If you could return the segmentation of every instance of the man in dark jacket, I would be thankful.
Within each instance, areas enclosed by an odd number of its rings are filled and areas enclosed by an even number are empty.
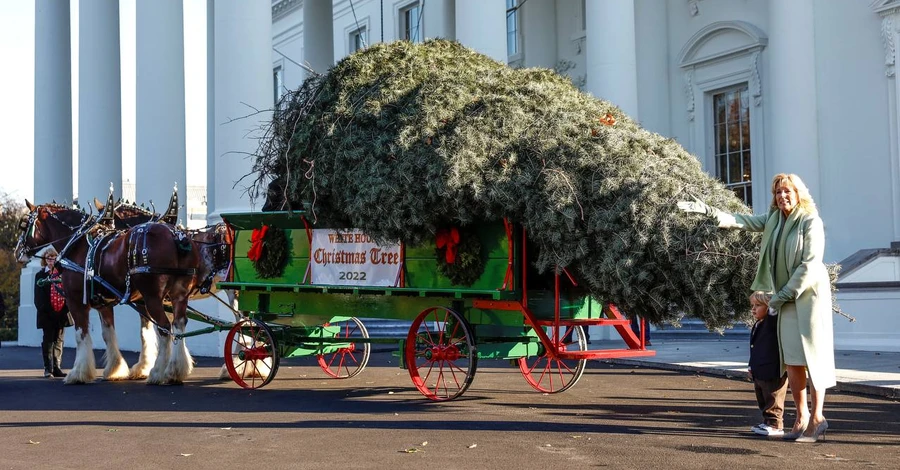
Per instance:
[[[64,339],[64,329],[69,323],[69,310],[65,303],[64,293],[55,266],[57,253],[52,247],[45,251],[41,262],[43,269],[35,276],[34,302],[37,312],[37,327],[43,330],[42,355],[44,366],[44,377],[62,377],[66,375],[61,369]]]

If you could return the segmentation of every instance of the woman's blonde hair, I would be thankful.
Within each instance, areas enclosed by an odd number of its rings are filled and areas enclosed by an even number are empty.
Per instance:
[[[768,306],[772,297],[772,294],[762,291],[754,291],[749,297],[750,302],[754,301],[754,300],[764,305]]]
[[[48,246],[47,248],[43,250],[40,254],[41,260],[41,264],[42,268],[47,266],[46,257],[50,255],[57,256],[58,256],[58,252],[52,246]]]
[[[772,193],[772,198],[771,209],[778,209],[775,193],[778,187],[784,185],[791,187],[795,190],[798,196],[798,201],[797,206],[811,214],[817,214],[817,208],[811,196],[808,188],[796,174],[786,174],[782,173],[774,176],[771,189]]]

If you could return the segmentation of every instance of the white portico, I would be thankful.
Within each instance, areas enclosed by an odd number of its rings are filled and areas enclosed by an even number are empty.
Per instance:
[[[838,300],[844,310],[858,320],[854,324],[835,316],[836,345],[842,348],[900,349],[900,89],[895,70],[900,38],[900,0],[839,1],[785,0],[564,0],[278,0],[208,3],[207,203],[211,223],[222,213],[251,207],[235,182],[251,171],[246,155],[256,144],[248,135],[284,90],[297,88],[306,76],[305,66],[322,73],[340,59],[372,43],[447,37],[517,67],[546,67],[568,76],[575,85],[598,97],[613,101],[648,129],[674,139],[698,157],[702,165],[760,213],[769,204],[771,176],[781,172],[796,172],[809,184],[826,225],[826,261],[845,264]],[[186,99],[179,66],[179,0],[139,1],[137,63],[138,176],[135,183],[139,197],[157,199],[183,176],[185,116],[179,113]],[[121,184],[121,114],[117,0],[79,2],[79,152],[78,187],[105,190],[111,180]],[[68,2],[36,2],[35,167],[71,168],[71,110],[66,111],[69,65]],[[72,187],[58,172],[38,172],[34,178],[38,201],[71,199]],[[23,276],[20,342],[38,344],[29,311],[31,270]],[[131,348],[134,314],[119,312],[122,347]],[[218,354],[218,344],[205,346],[206,337],[188,340],[197,354]],[[167,168],[154,174],[157,161]],[[152,71],[166,71],[153,80]]]

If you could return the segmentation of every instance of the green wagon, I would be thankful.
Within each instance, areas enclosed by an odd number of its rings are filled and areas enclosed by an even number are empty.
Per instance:
[[[223,213],[223,218],[235,231],[232,276],[217,287],[236,291],[239,310],[246,316],[233,325],[226,338],[225,363],[233,380],[244,388],[259,388],[273,380],[282,357],[315,356],[325,373],[336,378],[354,377],[365,368],[373,343],[398,344],[401,367],[407,369],[417,390],[433,401],[449,400],[461,396],[473,381],[479,359],[507,360],[516,364],[528,383],[539,392],[556,393],[569,389],[579,380],[589,359],[647,356],[654,354],[630,328],[629,321],[614,306],[588,296],[578,288],[575,277],[566,272],[540,276],[528,269],[528,238],[522,229],[505,221],[479,225],[470,234],[478,238],[484,269],[471,285],[457,285],[440,271],[435,242],[410,247],[401,243],[383,250],[370,244],[357,233],[315,226],[302,212]],[[288,248],[283,270],[277,277],[264,278],[248,256],[262,227],[285,234]],[[371,338],[359,317],[412,321],[407,335],[395,338]],[[584,327],[594,325],[612,326],[625,341],[625,349],[589,349]]]

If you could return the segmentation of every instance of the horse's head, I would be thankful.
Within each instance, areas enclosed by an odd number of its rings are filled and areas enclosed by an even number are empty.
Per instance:
[[[21,231],[14,252],[19,262],[25,263],[39,251],[45,247],[54,243],[66,241],[80,229],[81,229],[90,218],[88,214],[78,209],[74,209],[58,204],[52,204],[34,205],[26,200],[26,207],[30,212],[20,220],[19,227]]]
[[[200,265],[198,270],[199,284],[200,291],[205,293],[214,288],[217,281],[227,278],[231,266],[232,252],[234,241],[234,233],[226,223],[221,222],[215,225],[191,232],[191,239],[194,245],[199,248],[200,258]]]

